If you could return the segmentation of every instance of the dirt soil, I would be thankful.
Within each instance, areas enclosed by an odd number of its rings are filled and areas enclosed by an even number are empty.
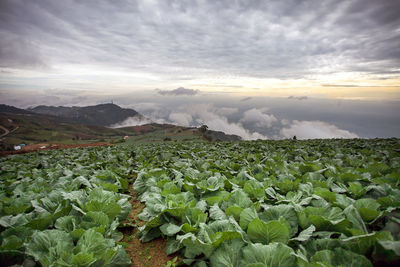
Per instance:
[[[130,194],[132,198],[130,202],[132,206],[132,209],[126,221],[132,223],[137,226],[136,227],[122,230],[124,237],[122,241],[128,244],[128,246],[126,249],[132,260],[132,267],[148,267],[166,266],[167,262],[171,260],[178,255],[172,255],[168,256],[165,252],[166,243],[166,239],[159,238],[146,243],[141,242],[138,237],[138,228],[146,223],[142,221],[137,217],[146,206],[138,199],[137,193],[130,186]]]
[[[112,144],[104,142],[95,142],[97,143],[79,144],[73,144],[69,145],[65,144],[53,144],[43,143],[24,146],[21,150],[13,151],[0,151],[0,156],[4,156],[16,154],[21,154],[28,153],[45,150],[59,149],[78,148],[92,147],[99,146],[107,146],[112,145]]]

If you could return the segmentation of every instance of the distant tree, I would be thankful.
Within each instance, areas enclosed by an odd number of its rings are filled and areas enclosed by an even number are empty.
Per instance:
[[[296,134],[293,138],[293,140],[297,140]]]
[[[199,127],[199,131],[202,133],[206,133],[208,129],[208,126],[206,125],[201,125],[203,126]]]

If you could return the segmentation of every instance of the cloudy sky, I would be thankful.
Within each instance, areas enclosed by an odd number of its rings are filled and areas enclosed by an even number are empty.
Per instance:
[[[309,0],[267,1],[259,0],[146,1],[101,1],[1,0],[0,8],[0,102],[21,107],[43,104],[64,105],[80,105],[95,104],[114,99],[124,106],[136,108],[156,120],[192,125],[202,122],[216,125],[212,128],[235,132],[246,138],[267,137],[286,137],[299,133],[307,137],[375,137],[400,136],[399,120],[400,78],[400,0]]]

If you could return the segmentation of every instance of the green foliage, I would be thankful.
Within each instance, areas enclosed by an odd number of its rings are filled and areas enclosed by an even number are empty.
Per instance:
[[[25,155],[19,155],[0,159],[0,251],[4,255],[21,255],[26,258],[32,257],[44,266],[129,266],[130,260],[120,242],[122,235],[117,228],[131,210],[128,196],[124,194],[131,183],[146,206],[138,217],[146,222],[139,230],[139,236],[143,243],[159,237],[167,238],[166,254],[180,253],[184,263],[195,266],[368,266],[378,263],[392,264],[400,259],[399,245],[400,231],[400,181],[400,145],[398,139],[353,140],[264,141],[211,143],[199,142],[142,144],[133,146],[127,143],[119,146],[62,151],[51,151]],[[169,262],[169,267],[179,263],[174,260]]]
[[[295,263],[295,257],[291,248],[281,243],[272,243],[268,245],[254,244],[249,245],[243,249],[243,255],[242,266],[282,266],[292,267],[296,266]]]
[[[285,224],[278,221],[270,221],[266,223],[257,218],[251,222],[248,226],[247,234],[250,240],[255,243],[259,243],[268,244],[272,242],[278,242],[287,243],[289,239],[289,230]]]
[[[126,218],[131,208],[129,201],[129,196],[119,193],[128,189],[128,180],[131,167],[128,162],[122,163],[119,159],[124,158],[129,161],[129,157],[124,153],[114,151],[110,154],[110,148],[90,148],[92,149],[48,151],[44,153],[10,157],[1,161],[0,200],[0,224],[3,228],[0,234],[1,253],[12,255],[18,252],[27,258],[32,257],[43,266],[130,266],[130,260],[124,249],[115,242],[121,239],[122,235],[117,229],[120,222]]]

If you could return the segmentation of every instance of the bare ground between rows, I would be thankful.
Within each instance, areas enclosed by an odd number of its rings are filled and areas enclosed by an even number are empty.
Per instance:
[[[126,221],[134,224],[138,227],[121,230],[124,236],[122,240],[123,242],[127,243],[126,251],[131,258],[132,262],[132,267],[139,267],[166,266],[167,262],[172,260],[176,255],[172,255],[168,256],[165,251],[166,243],[166,239],[160,238],[151,241],[146,243],[141,242],[138,237],[138,228],[146,223],[140,220],[138,216],[144,208],[145,206],[138,198],[137,192],[133,190],[131,184],[129,190],[131,197],[130,202],[132,206],[132,209]]]

